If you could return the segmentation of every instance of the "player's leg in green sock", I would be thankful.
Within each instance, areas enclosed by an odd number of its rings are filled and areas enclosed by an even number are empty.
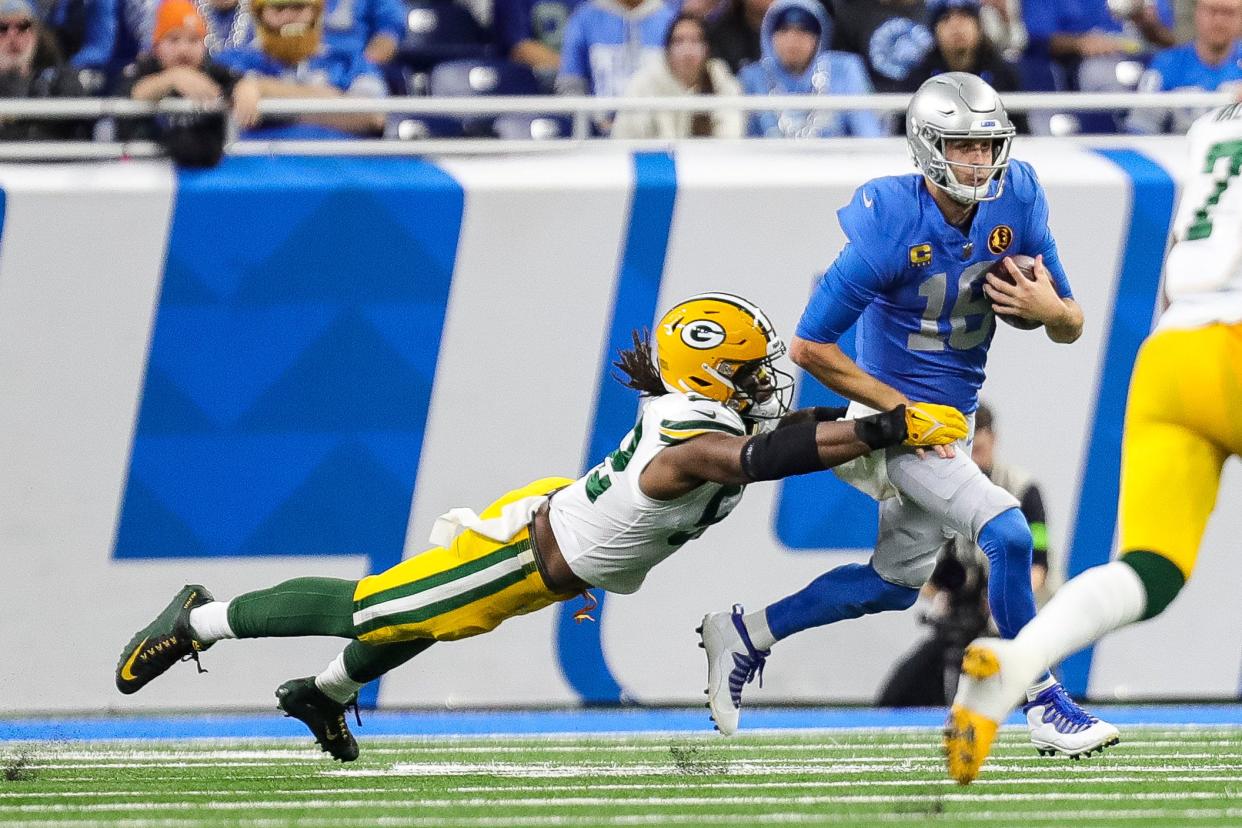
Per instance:
[[[354,641],[315,678],[315,685],[328,697],[343,704],[351,700],[362,686],[412,659],[432,645],[435,640],[430,638],[396,643],[377,645]]]
[[[191,612],[190,621],[196,639],[206,645],[224,638],[253,638],[321,635],[353,638],[353,596],[357,581],[317,577],[304,577],[290,580],[272,587],[242,594],[227,602],[217,601],[196,608]]]

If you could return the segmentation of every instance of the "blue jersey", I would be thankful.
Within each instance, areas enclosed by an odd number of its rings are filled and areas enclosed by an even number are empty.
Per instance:
[[[1140,83],[1139,91],[1149,92],[1190,89],[1214,91],[1224,83],[1242,80],[1242,42],[1236,42],[1224,60],[1218,65],[1207,65],[1199,56],[1194,44],[1189,43],[1167,49],[1156,55]]]
[[[1068,299],[1072,294],[1047,223],[1048,210],[1045,195],[1030,165],[1016,160],[1010,162],[1003,195],[997,200],[979,203],[968,233],[947,222],[919,174],[874,179],[858,189],[850,203],[837,213],[849,242],[819,282],[798,326],[797,337],[816,342],[833,344],[856,322],[857,362],[861,369],[915,400],[951,405],[965,412],[973,412],[984,377],[987,354],[995,329],[995,317],[982,286],[987,268],[1007,254],[1043,255],[1059,295]]]

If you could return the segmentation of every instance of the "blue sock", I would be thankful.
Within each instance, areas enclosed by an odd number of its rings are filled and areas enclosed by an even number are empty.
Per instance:
[[[766,607],[766,616],[771,633],[776,640],[780,640],[799,631],[886,610],[904,610],[913,605],[919,594],[917,589],[897,585],[883,580],[869,564],[848,564],[834,569],[818,577],[803,589]]]
[[[1020,509],[1014,507],[995,517],[984,526],[979,535],[978,544],[985,553],[990,563],[988,595],[992,615],[1002,638],[1011,639],[1034,617],[1036,610],[1030,578],[1033,543],[1030,528]]]

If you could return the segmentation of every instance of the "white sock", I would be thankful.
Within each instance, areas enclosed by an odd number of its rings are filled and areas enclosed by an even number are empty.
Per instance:
[[[224,639],[233,639],[237,637],[228,622],[228,613],[229,601],[213,601],[191,610],[189,618],[192,631],[196,640],[205,645]]]
[[[341,704],[346,704],[356,694],[363,684],[353,680],[346,671],[343,651],[315,678],[315,685],[328,697]]]
[[[742,622],[756,650],[763,651],[770,650],[776,641],[768,625],[765,609],[743,615]]]
[[[1146,607],[1147,596],[1144,585],[1136,572],[1127,564],[1116,561],[1086,571],[1071,580],[1058,590],[1046,606],[1020,631],[1015,640],[1030,653],[1038,654],[1040,666],[1047,668],[1098,640],[1107,633],[1133,623],[1141,618]]]

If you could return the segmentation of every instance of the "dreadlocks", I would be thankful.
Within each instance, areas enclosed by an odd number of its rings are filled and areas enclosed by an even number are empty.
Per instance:
[[[650,342],[650,331],[645,328],[641,331],[632,331],[633,349],[619,351],[617,362],[612,363],[621,373],[614,373],[614,378],[625,386],[651,396],[660,396],[668,393],[661,379],[653,358]]]

